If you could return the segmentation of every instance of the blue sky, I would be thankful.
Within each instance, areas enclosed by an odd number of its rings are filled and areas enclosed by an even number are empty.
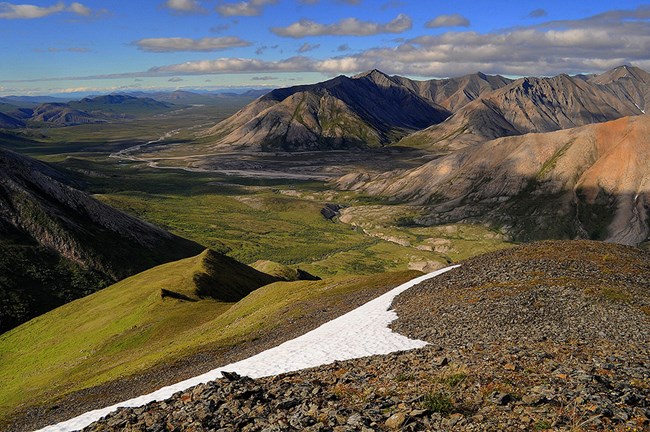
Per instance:
[[[313,0],[220,0],[54,1],[0,2],[0,45],[3,58],[0,67],[0,94],[48,94],[72,91],[94,93],[130,90],[149,90],[182,88],[275,87],[320,81],[337,74],[352,74],[373,68],[416,78],[441,78],[479,71],[514,76],[601,72],[627,62],[650,70],[650,2],[629,1],[584,1],[546,1],[524,2],[501,1]]]

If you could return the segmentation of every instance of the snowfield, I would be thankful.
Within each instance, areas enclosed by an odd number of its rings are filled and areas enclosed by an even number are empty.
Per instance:
[[[193,378],[160,389],[152,393],[135,398],[101,409],[91,411],[69,420],[39,430],[45,432],[78,431],[121,407],[138,407],[153,401],[160,401],[168,398],[177,392],[221,377],[221,371],[233,372],[254,378],[275,375],[328,364],[338,360],[345,360],[424,347],[426,342],[407,338],[391,331],[387,326],[397,318],[397,314],[389,309],[395,297],[412,286],[450,270],[459,266],[450,266],[416,278],[401,285],[356,309],[329,322],[297,338],[238,362],[223,366]]]

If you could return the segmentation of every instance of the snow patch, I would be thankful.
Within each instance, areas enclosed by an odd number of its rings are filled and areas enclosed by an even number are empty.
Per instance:
[[[397,318],[397,314],[389,309],[395,297],[409,288],[424,281],[457,267],[456,265],[441,269],[414,279],[403,284],[354,310],[331,321],[297,338],[238,362],[223,366],[193,378],[160,389],[152,393],[131,399],[105,408],[91,411],[64,422],[49,426],[39,430],[43,432],[65,432],[78,430],[87,426],[121,407],[138,407],[153,401],[159,401],[171,397],[174,393],[220,378],[222,371],[233,372],[254,378],[269,376],[323,365],[338,361],[419,348],[428,344],[423,341],[410,339],[391,331],[387,326]]]

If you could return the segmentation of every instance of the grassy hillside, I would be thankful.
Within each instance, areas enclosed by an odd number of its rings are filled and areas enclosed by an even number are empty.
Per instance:
[[[140,373],[159,364],[168,364],[201,351],[236,346],[248,340],[256,339],[303,316],[310,316],[324,308],[341,308],[341,295],[395,285],[416,276],[416,271],[361,277],[338,277],[323,281],[279,282],[259,288],[238,302],[218,300],[224,289],[237,284],[251,288],[250,273],[243,273],[239,267],[215,259],[216,254],[205,252],[199,256],[159,266],[120,282],[99,292],[68,304],[32,320],[0,336],[0,422],[0,426],[14,413],[35,404],[45,404],[71,392],[113,381],[122,377]],[[199,296],[205,286],[216,288],[213,297]],[[263,280],[269,278],[250,269]],[[163,295],[163,289],[174,293]]]

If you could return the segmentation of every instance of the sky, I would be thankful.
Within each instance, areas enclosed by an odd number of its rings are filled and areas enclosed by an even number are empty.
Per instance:
[[[341,74],[350,75],[372,69],[419,79],[444,78],[479,72],[511,76],[548,76],[564,73],[600,73],[626,63],[650,70],[650,3],[630,0],[609,1],[539,1],[345,0],[163,0],[114,1],[84,0],[80,2],[48,0],[27,2],[0,2],[0,96],[72,93],[99,93],[185,89],[201,90],[280,87],[317,82]]]

